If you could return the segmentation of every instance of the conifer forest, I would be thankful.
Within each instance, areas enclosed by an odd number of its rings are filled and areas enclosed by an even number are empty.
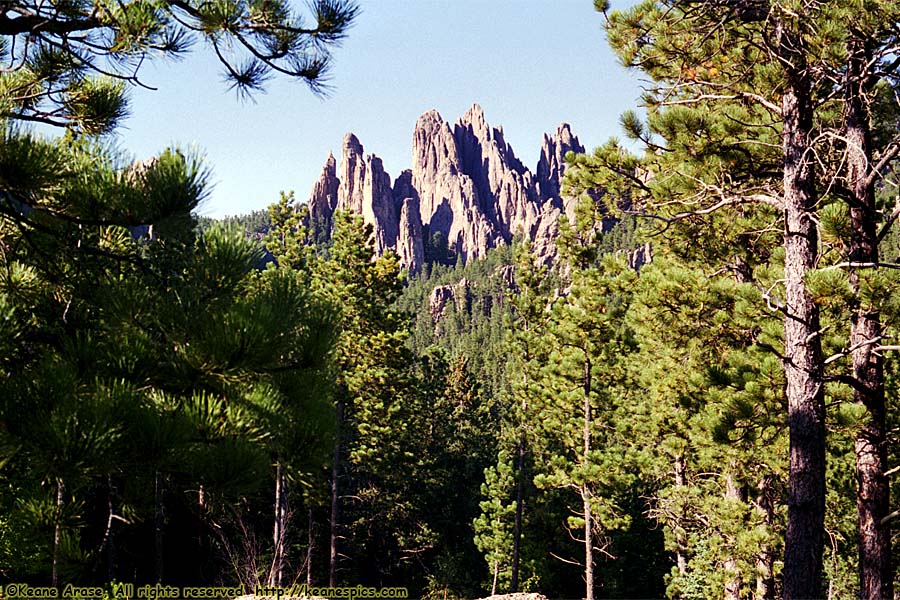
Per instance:
[[[264,210],[222,219],[198,216],[210,189],[210,166],[198,151],[175,146],[135,162],[108,140],[129,121],[129,93],[146,61],[209,53],[238,97],[264,92],[271,79],[299,80],[301,94],[322,95],[336,50],[366,13],[352,0],[143,0],[4,0],[0,14],[0,598],[284,597],[299,584],[319,597],[483,598],[521,592],[518,598],[889,599],[900,597],[894,528],[900,521],[900,4],[889,0],[642,0],[616,10],[596,0],[597,39],[644,82],[643,98],[619,117],[620,136],[586,151],[566,126],[548,138],[535,173],[524,166],[476,106],[453,126],[431,110],[415,125],[413,168],[392,181],[354,135],[346,136],[341,158],[329,157],[310,200],[286,190]]]

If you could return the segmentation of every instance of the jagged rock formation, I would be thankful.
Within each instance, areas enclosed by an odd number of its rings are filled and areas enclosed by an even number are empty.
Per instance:
[[[399,221],[399,230],[396,247],[396,251],[402,264],[408,267],[411,273],[415,273],[419,271],[424,263],[424,244],[422,236],[422,224],[418,201],[413,197],[407,197],[402,200]]]
[[[628,264],[630,268],[636,271],[639,271],[641,267],[651,263],[653,260],[653,251],[651,243],[646,241],[646,243],[630,252],[628,255]]]
[[[468,284],[468,280],[463,279],[455,285],[439,285],[432,289],[429,299],[429,308],[433,323],[436,324],[445,319],[448,306],[452,304],[458,310],[464,308],[468,298],[469,289]]]
[[[412,141],[412,167],[399,176],[392,187],[380,159],[374,155],[364,155],[362,143],[352,134],[345,135],[339,169],[333,156],[329,156],[309,198],[309,214],[317,235],[330,231],[335,210],[349,210],[362,214],[365,221],[373,226],[375,250],[378,255],[392,249],[413,274],[424,265],[428,245],[438,242],[446,245],[449,252],[465,261],[482,256],[491,248],[510,242],[517,235],[531,239],[537,255],[547,260],[553,257],[558,218],[572,206],[559,195],[567,151],[585,151],[567,124],[561,124],[554,135],[545,135],[536,174],[525,167],[505,141],[502,128],[493,128],[486,122],[482,109],[475,105],[451,127],[434,109],[425,113],[417,120]]]
[[[546,197],[560,197],[560,185],[565,167],[565,155],[570,151],[577,153],[584,153],[584,148],[572,133],[569,124],[563,123],[557,129],[555,136],[544,134],[540,158],[537,166],[536,175],[541,194]]]
[[[515,279],[515,269],[511,264],[497,267],[487,279],[470,280],[464,276],[456,282],[433,286],[428,299],[428,304],[431,321],[436,333],[440,331],[443,323],[452,312],[470,315],[476,310],[486,317],[490,316],[495,305],[502,306],[506,301],[507,293],[519,291]]]
[[[314,186],[308,203],[310,226],[314,233],[314,239],[319,240],[331,233],[333,215],[337,207],[339,186],[340,182],[336,175],[336,162],[334,156],[330,153],[319,177]]]

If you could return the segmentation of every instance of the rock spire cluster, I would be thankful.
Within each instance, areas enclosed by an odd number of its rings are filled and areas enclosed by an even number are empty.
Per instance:
[[[329,234],[336,209],[357,212],[373,227],[375,248],[377,255],[392,249],[412,274],[421,270],[429,249],[446,246],[446,250],[464,261],[481,257],[491,248],[508,243],[516,236],[528,237],[539,257],[549,260],[553,255],[559,215],[572,212],[572,201],[563,199],[560,192],[566,152],[585,152],[567,124],[561,124],[554,135],[544,135],[539,163],[534,173],[524,166],[505,139],[502,128],[491,127],[486,121],[481,107],[475,105],[452,126],[436,110],[430,110],[419,117],[412,138],[412,167],[399,175],[392,184],[380,158],[372,154],[365,155],[362,145],[355,135],[347,134],[343,141],[340,165],[330,154],[309,198],[309,219],[318,236]]]

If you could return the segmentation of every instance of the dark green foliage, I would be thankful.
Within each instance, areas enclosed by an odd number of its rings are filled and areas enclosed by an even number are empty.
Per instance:
[[[2,222],[7,248],[2,294],[18,325],[8,328],[3,342],[10,348],[2,379],[3,504],[10,508],[0,565],[6,576],[34,574],[36,582],[48,582],[51,569],[61,581],[91,581],[100,575],[152,581],[157,557],[175,582],[201,563],[222,559],[211,546],[189,561],[191,543],[176,551],[184,534],[209,526],[229,504],[260,489],[269,471],[271,448],[293,448],[321,438],[321,426],[312,425],[324,397],[324,361],[332,342],[332,311],[310,293],[296,274],[286,271],[256,272],[262,249],[244,237],[214,226],[196,237],[189,212],[204,195],[203,171],[190,159],[171,151],[139,167],[122,167],[102,148],[81,142],[46,142],[10,135],[5,150],[68,157],[62,169],[53,161],[4,182],[8,211]],[[292,469],[299,481],[327,460],[312,448],[293,456]],[[161,522],[164,556],[154,549],[151,524],[162,506],[168,516]],[[154,223],[142,238],[112,223]],[[27,195],[33,210],[17,210],[14,198]],[[116,562],[110,555],[115,550],[133,559]]]
[[[443,232],[438,231],[428,236],[427,226],[423,231],[425,262],[432,267],[436,265],[453,266],[456,264],[457,258],[454,252],[449,248],[448,241]]]
[[[268,210],[258,210],[244,215],[227,216],[220,219],[216,219],[211,217],[201,216],[197,217],[197,224],[198,230],[202,232],[216,224],[220,224],[227,228],[235,228],[241,231],[246,235],[260,240],[269,231],[272,226],[272,218]]]
[[[196,156],[170,149],[143,163],[132,164],[98,137],[110,133],[127,113],[126,84],[138,83],[140,67],[151,55],[177,57],[196,39],[209,43],[239,95],[259,89],[273,70],[304,81],[315,91],[322,92],[331,49],[342,39],[359,10],[353,2],[324,0],[308,7],[315,21],[306,26],[286,3],[129,2],[125,3],[20,2],[6,5],[0,24],[0,56],[8,67],[0,77],[0,348],[0,502],[6,515],[0,525],[0,578],[43,584],[161,581],[171,583],[258,582],[268,545],[235,545],[234,538],[253,538],[266,527],[267,488],[273,465],[293,483],[309,485],[328,461],[334,426],[329,401],[332,381],[329,358],[337,333],[336,309],[310,287],[310,274],[297,268],[260,272],[264,249],[236,228],[206,223],[199,230],[191,213],[207,196],[207,172]],[[45,140],[22,126],[29,121],[65,127],[63,136]],[[234,225],[256,230],[266,222],[258,217]]]
[[[882,473],[887,470],[883,356],[869,347],[892,327],[894,277],[879,266],[879,229],[886,234],[894,204],[872,196],[873,186],[891,175],[896,139],[896,98],[884,103],[886,87],[896,90],[895,42],[898,13],[894,3],[823,2],[816,5],[760,3],[699,4],[668,0],[644,3],[606,14],[609,42],[623,63],[647,77],[643,120],[630,111],[621,118],[624,131],[643,152],[635,156],[614,139],[576,162],[566,177],[577,191],[607,190],[610,198],[628,198],[628,206],[609,203],[609,209],[641,215],[669,256],[716,274],[731,272],[737,281],[753,286],[762,297],[744,300],[759,306],[760,324],[720,320],[713,327],[745,329],[744,340],[729,340],[730,352],[700,359],[715,370],[713,393],[699,397],[710,407],[722,402],[713,440],[750,447],[770,428],[777,430],[779,361],[787,383],[783,389],[791,436],[790,501],[785,560],[785,597],[824,595],[820,561],[828,532],[848,515],[838,498],[850,490],[827,461],[847,467],[848,438],[826,447],[826,413],[847,422],[850,397],[860,406],[854,422],[861,553],[860,592],[865,597],[891,596],[890,552],[886,522],[888,496]],[[733,476],[744,468],[735,454],[736,473],[724,473],[727,496],[743,496]],[[727,597],[739,597],[747,577],[722,581]],[[845,566],[833,569],[829,592],[846,589]],[[719,551],[711,539],[698,546],[708,561]],[[783,319],[784,343],[772,327],[772,315]],[[720,595],[690,580],[692,593]],[[768,473],[780,478],[775,456],[765,464]],[[724,570],[734,572],[741,557],[732,556]],[[760,594],[771,598],[776,592],[769,584]],[[695,328],[702,323],[702,313],[690,319]],[[686,353],[679,348],[672,354],[683,360]],[[840,382],[847,390],[823,382]]]
[[[217,222],[190,216],[205,194],[207,173],[195,157],[173,149],[135,166],[87,134],[105,134],[126,111],[121,81],[90,79],[91,65],[70,52],[105,26],[118,67],[154,46],[176,54],[192,31],[219,51],[248,32],[264,56],[239,64],[219,54],[238,90],[256,90],[276,64],[317,86],[328,57],[318,52],[341,38],[357,11],[351,2],[314,3],[316,30],[302,30],[285,4],[216,2],[200,5],[136,2],[103,7],[92,17],[81,6],[55,5],[51,20],[14,34],[41,42],[60,39],[59,23],[83,24],[86,38],[69,37],[58,51],[35,42],[22,70],[0,76],[3,113],[44,120],[60,98],[65,108],[52,117],[76,132],[50,142],[6,124],[0,154],[0,578],[35,582],[211,584],[309,580],[320,586],[328,580],[330,533],[336,534],[335,584],[408,587],[411,597],[469,598],[516,589],[558,597],[778,597],[788,497],[785,347],[781,330],[784,260],[777,204],[783,164],[779,118],[753,94],[780,95],[782,67],[770,62],[752,7],[717,4],[698,14],[689,4],[647,2],[609,17],[610,39],[620,56],[661,84],[648,92],[646,121],[631,111],[621,117],[626,135],[648,151],[639,158],[613,140],[588,157],[570,157],[569,186],[584,195],[571,220],[560,222],[559,261],[544,268],[523,247],[501,247],[464,266],[440,234],[425,235],[425,271],[409,281],[392,254],[374,258],[370,230],[359,215],[336,213],[333,223],[310,223],[307,210],[286,193],[267,211]],[[817,263],[802,282],[820,313],[822,328],[814,333],[827,355],[828,450],[825,574],[833,598],[859,594],[854,447],[868,414],[847,383],[849,314],[877,313],[889,337],[899,316],[894,269],[845,270],[856,232],[840,166],[843,142],[823,133],[813,150],[836,184],[816,203]],[[835,94],[846,34],[834,18],[870,18],[824,2],[809,55],[832,77],[816,88],[816,132],[838,132],[843,113]],[[897,120],[887,79],[873,92],[874,140],[886,148]],[[896,365],[888,362],[885,379],[890,439],[896,431]],[[878,225],[886,225],[897,195],[884,183],[877,199]],[[655,260],[636,270],[627,259],[650,239]],[[884,229],[882,260],[899,253],[895,233]],[[681,82],[732,95],[693,99]],[[693,31],[711,15],[741,25]],[[584,588],[587,557],[594,561],[592,589]],[[586,551],[581,537],[590,533],[595,547]],[[29,106],[17,93],[44,98]]]
[[[10,3],[0,21],[0,52],[5,64],[15,65],[0,76],[0,117],[62,126],[90,135],[109,134],[128,113],[125,85],[139,83],[141,63],[152,57],[179,58],[198,40],[208,46],[221,65],[225,82],[242,97],[261,90],[274,72],[303,81],[316,93],[326,91],[331,49],[340,43],[359,11],[355,3],[344,0],[319,0],[309,5],[312,20],[308,22],[286,2],[239,2],[220,0],[213,2],[149,1],[85,3],[63,1],[48,3],[26,0]]]
[[[461,355],[467,357],[470,369],[484,387],[489,398],[498,398],[505,385],[504,370],[505,358],[501,346],[504,328],[504,318],[508,310],[507,295],[510,291],[512,255],[509,246],[492,249],[483,260],[470,262],[463,267],[449,268],[437,263],[426,267],[426,272],[412,279],[406,287],[398,301],[398,307],[412,315],[413,322],[410,343],[412,350],[419,355],[435,343],[445,349],[450,356]],[[453,296],[453,300],[446,303],[440,315],[434,314],[429,302],[433,289],[444,285]]]

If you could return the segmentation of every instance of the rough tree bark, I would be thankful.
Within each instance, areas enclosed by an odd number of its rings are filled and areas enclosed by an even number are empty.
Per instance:
[[[154,493],[154,535],[155,557],[155,577],[157,583],[162,583],[164,575],[164,526],[163,475],[158,471],[155,472]]]
[[[678,522],[675,528],[676,550],[676,563],[679,575],[683,576],[687,575],[687,541],[683,525],[683,515],[678,515]],[[682,490],[686,484],[686,471],[685,458],[683,453],[679,451],[675,456],[674,467],[674,481],[676,489]]]
[[[107,520],[104,534],[99,547],[98,553],[101,554],[105,552],[107,565],[107,578],[109,582],[115,580],[115,567],[116,563],[115,550],[115,533],[113,527],[116,518],[113,501],[114,495],[114,488],[111,475],[107,475],[107,483],[106,487],[107,495]]]
[[[781,103],[782,115],[784,231],[785,269],[784,363],[790,443],[788,521],[785,543],[784,579],[783,597],[787,600],[821,596],[825,498],[825,416],[823,371],[819,311],[804,282],[804,276],[814,268],[818,249],[818,239],[814,213],[816,200],[814,180],[809,150],[813,116],[809,75],[803,38],[779,24],[776,34],[777,49],[784,68],[784,90]]]
[[[859,538],[859,570],[861,599],[893,598],[890,525],[881,523],[890,511],[889,486],[885,473],[887,466],[887,437],[883,358],[875,349],[882,332],[880,315],[860,301],[860,273],[851,266],[849,275],[851,288],[857,297],[852,309],[850,339],[855,402],[867,408],[864,421],[855,441]],[[878,264],[879,256],[876,226],[878,217],[873,186],[869,181],[871,152],[870,117],[866,102],[871,85],[870,66],[871,54],[862,40],[851,38],[848,47],[848,60],[845,84],[845,104],[848,180],[851,195],[849,257],[851,263]]]
[[[315,525],[313,508],[309,508],[308,515],[308,538],[306,562],[307,573],[306,574],[306,582],[308,586],[313,587],[313,579],[312,575],[313,569],[313,563],[315,535]]]
[[[499,562],[495,562],[494,567],[493,580],[491,590],[491,596],[495,596],[497,591],[497,586],[499,574]]]

